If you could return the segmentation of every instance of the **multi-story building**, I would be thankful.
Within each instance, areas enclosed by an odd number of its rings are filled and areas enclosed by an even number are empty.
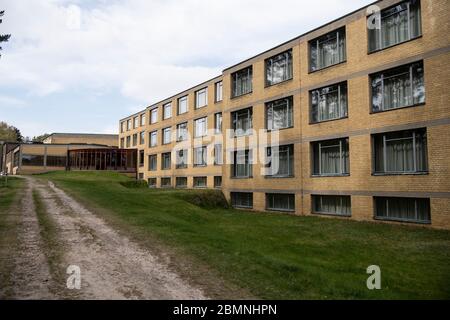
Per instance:
[[[120,146],[139,149],[140,177],[154,187],[219,187],[235,207],[309,215],[327,215],[349,217],[359,220],[374,220],[408,222],[450,228],[450,99],[450,90],[445,86],[450,80],[450,3],[446,0],[383,0],[363,8],[224,70],[220,76],[150,106],[140,113],[120,120]]]

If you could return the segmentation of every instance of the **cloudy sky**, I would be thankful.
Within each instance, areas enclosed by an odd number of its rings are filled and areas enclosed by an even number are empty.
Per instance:
[[[131,0],[127,1],[105,0],[0,0],[0,10],[6,10],[0,28],[0,34],[10,33],[13,37],[4,45],[0,62],[0,121],[5,121],[19,128],[23,135],[30,136],[53,132],[72,132],[117,133],[119,119],[138,111],[155,102],[220,74],[223,69],[372,2],[372,0],[182,0]]]

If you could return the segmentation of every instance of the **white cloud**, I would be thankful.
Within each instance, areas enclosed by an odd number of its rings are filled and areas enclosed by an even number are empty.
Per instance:
[[[102,91],[114,88],[123,95],[141,103],[143,107],[219,74],[223,68],[240,61],[351,11],[372,0],[318,0],[314,1],[284,0],[275,2],[267,0],[237,0],[219,1],[197,0],[130,0],[125,2],[113,1],[67,1],[58,0],[36,1],[2,0],[2,6],[6,11],[1,31],[13,34],[0,63],[0,86],[12,86],[24,89],[28,94],[42,96],[67,90],[87,88]]]

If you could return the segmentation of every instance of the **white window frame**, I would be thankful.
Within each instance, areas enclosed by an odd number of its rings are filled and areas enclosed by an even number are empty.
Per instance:
[[[188,100],[188,95],[181,97],[177,100],[177,114],[180,115],[188,112],[189,111]],[[180,103],[184,102],[185,104],[185,111],[181,112],[181,108],[182,104]]]
[[[195,94],[196,101],[195,105],[196,109],[203,108],[201,107],[206,107],[208,103],[208,92],[207,87],[201,89],[196,91]]]

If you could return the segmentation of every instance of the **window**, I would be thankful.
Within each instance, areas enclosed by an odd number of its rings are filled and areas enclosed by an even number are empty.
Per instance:
[[[221,188],[222,186],[222,176],[214,176],[214,188]]]
[[[149,171],[157,171],[157,156],[156,154],[154,155],[149,155]]]
[[[120,124],[120,131],[122,134],[125,130],[124,131],[125,124],[126,123],[122,122]]]
[[[252,92],[252,66],[249,67],[236,72],[231,75],[232,83],[232,97],[236,97]]]
[[[178,124],[177,127],[177,140],[178,142],[187,140],[188,138],[188,133],[187,122],[183,122],[185,123]]]
[[[292,79],[293,74],[292,57],[292,51],[291,49],[287,51],[265,60],[265,68],[266,82],[266,86],[270,86],[287,80]]]
[[[46,160],[46,166],[51,167],[66,167],[67,161],[67,157],[65,156],[53,156],[47,155]]]
[[[423,62],[419,62],[407,65],[381,72],[370,76],[372,93],[372,111],[376,112],[400,108],[420,104],[425,102],[424,72],[423,67]]]
[[[388,174],[405,173],[422,173],[428,171],[427,150],[427,136],[426,129],[418,129],[416,130],[410,130],[386,133],[373,135],[374,167],[374,173]]]
[[[146,122],[146,116],[145,114],[141,114],[140,117],[140,126],[145,126]]]
[[[313,40],[309,42],[310,56],[310,71],[314,71],[333,65],[337,64],[346,60],[345,27],[340,29],[329,33],[325,35]]]
[[[231,113],[232,125],[233,131],[234,129],[235,136],[241,136],[251,134],[252,124],[252,107],[248,108],[237,111]]]
[[[231,202],[233,207],[242,208],[253,208],[253,195],[252,193],[240,192],[231,192]]]
[[[145,144],[145,131],[141,131],[143,132],[140,132],[140,144],[142,144],[140,145]]]
[[[269,193],[267,194],[266,195],[266,208],[269,210],[279,211],[294,212],[295,210],[295,194],[277,194]]]
[[[131,130],[131,119],[128,119],[127,122],[127,131]]]
[[[150,147],[154,147],[157,146],[157,131],[154,131],[150,133]]]
[[[202,118],[194,120],[194,137],[202,137],[207,135],[207,118],[205,117]]]
[[[194,177],[193,180],[193,184],[194,188],[206,188],[207,186],[207,177],[203,176],[204,177]]]
[[[162,178],[161,179],[161,187],[164,188],[170,188],[172,187],[171,182],[171,178],[169,177],[164,177]]]
[[[161,154],[162,164],[161,169],[163,170],[167,170],[171,169],[171,153],[169,152],[167,153],[163,153]]]
[[[275,130],[288,128],[293,127],[293,101],[292,96],[288,98],[282,99],[267,103],[266,104],[266,126],[268,130]]]
[[[294,176],[294,145],[285,145],[283,146],[273,147],[269,147],[266,149],[268,160],[267,162],[268,172],[267,176],[274,177],[290,177]]]
[[[375,209],[375,219],[403,221],[421,223],[431,223],[430,208],[430,199],[424,198],[412,198],[390,197],[374,197]]]
[[[188,96],[185,96],[178,99],[178,114],[182,114],[187,112],[188,110]]]
[[[170,144],[171,142],[171,128],[169,127],[167,128],[165,128],[162,130],[163,134],[163,139],[162,144]]]
[[[144,178],[144,173],[138,173],[138,178],[139,180],[143,180]]]
[[[127,136],[126,139],[126,146],[128,149],[131,145],[131,136]]]
[[[223,83],[224,82],[220,81],[216,83],[215,84],[215,102],[219,102],[223,100]]]
[[[349,141],[347,137],[343,139],[329,140],[326,141],[314,142],[312,146],[313,152],[313,175],[317,176],[321,176],[344,175],[349,174]]]
[[[158,120],[158,110],[157,108],[150,110],[150,124],[153,124],[157,122]]]
[[[13,157],[13,167],[17,167],[19,166],[20,158],[20,151],[16,151],[18,152],[14,152]],[[1,149],[0,152],[2,152]]]
[[[382,10],[378,17],[380,22],[379,27],[375,26],[368,29],[369,45],[369,52],[373,52],[379,50],[416,38],[421,35],[421,25],[420,0],[410,0],[395,5],[395,6]]]
[[[196,108],[197,109],[203,107],[207,105],[208,97],[207,92],[207,88],[204,88],[195,92],[196,102],[195,104]]]
[[[133,146],[137,146],[138,139],[138,135],[137,134],[133,134],[132,139]]]
[[[188,150],[184,149],[182,150],[177,150],[176,153],[176,168],[179,169],[183,168],[187,168],[188,156]]]
[[[148,186],[151,188],[156,188],[157,184],[157,178],[148,178]]]
[[[140,150],[139,153],[139,167],[143,167],[144,165],[144,150]]]
[[[215,133],[217,134],[222,132],[222,113],[220,112],[221,113],[216,113],[214,116],[214,123]]]
[[[133,127],[134,128],[138,128],[139,126],[139,119],[138,117],[134,117],[134,118],[133,122],[134,120]]]
[[[125,140],[126,139],[122,138],[120,140],[120,147],[122,150],[125,146]]]
[[[163,105],[163,119],[168,119],[172,117],[172,107],[171,103],[166,103],[168,104]]]
[[[249,150],[240,150],[234,152],[232,170],[232,177],[237,178],[250,178],[252,175],[252,152]]]
[[[207,162],[207,147],[205,146],[201,146],[203,147],[194,148],[194,167],[197,166],[206,166]]]
[[[186,188],[187,186],[187,177],[176,177],[176,187],[179,188]]]
[[[33,155],[23,154],[22,157],[22,165],[25,166],[44,166],[44,156],[42,155]]]
[[[351,196],[319,195],[312,195],[312,212],[317,214],[321,214],[343,216],[351,216]]]
[[[223,163],[222,145],[223,144],[215,144],[214,147],[214,165],[222,165]]]
[[[311,122],[315,123],[347,117],[348,112],[347,99],[347,83],[342,83],[314,90],[310,92],[311,106]]]

